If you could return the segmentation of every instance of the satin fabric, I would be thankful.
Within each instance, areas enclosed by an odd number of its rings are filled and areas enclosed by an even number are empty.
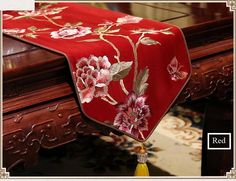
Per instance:
[[[3,12],[3,32],[11,36],[14,36],[28,42],[63,54],[67,57],[73,81],[76,88],[81,110],[89,118],[101,124],[111,127],[140,141],[145,141],[151,134],[180,93],[190,76],[191,72],[191,67],[187,49],[184,37],[181,31],[178,27],[168,24],[151,20],[126,15],[122,13],[96,8],[88,5],[73,3],[57,3],[51,4],[41,3],[36,5],[36,12],[27,12],[7,11]],[[136,67],[136,81],[138,74],[142,71],[146,70],[147,80],[139,74],[143,80],[142,85],[149,84],[143,93],[138,94],[134,91],[135,65]],[[90,76],[90,69],[96,70],[96,76],[92,77],[89,83],[85,84],[85,80],[89,82],[86,76]],[[100,68],[92,67],[92,60],[101,62]],[[117,48],[119,53],[119,61],[122,62],[117,69],[113,68],[117,65]],[[84,65],[78,65],[81,60],[91,62]],[[134,50],[131,44],[135,45],[139,44],[135,55]],[[127,92],[123,91],[121,85],[122,81]],[[110,75],[112,71],[118,71],[117,75]],[[81,79],[82,74],[78,70],[78,66],[82,66],[79,69],[84,73]],[[103,30],[111,25],[113,26],[107,31]],[[135,56],[137,56],[138,66],[135,62]],[[122,74],[120,80],[118,73]],[[105,67],[102,71],[103,63]],[[68,32],[64,31],[67,27]],[[107,41],[101,40],[102,37]],[[99,74],[100,78],[95,77]],[[88,93],[86,95],[85,88]],[[107,96],[109,94],[112,99]]]

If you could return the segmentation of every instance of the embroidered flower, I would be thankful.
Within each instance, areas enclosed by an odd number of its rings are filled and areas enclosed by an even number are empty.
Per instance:
[[[145,96],[138,96],[133,92],[131,92],[128,96],[128,97],[125,103],[118,105],[118,109],[119,113],[116,116],[114,120],[114,126],[121,130],[133,135],[138,138],[140,134],[143,139],[142,131],[147,130],[148,130],[148,125],[147,118],[150,117],[150,111],[149,106],[145,104],[146,98]]]
[[[146,29],[140,28],[142,29],[132,30],[131,29],[132,34],[139,34],[143,33],[152,34],[156,34],[160,31],[152,29]]]
[[[25,33],[26,30],[24,29],[15,28],[13,29],[3,29],[3,33],[5,33],[11,35],[16,35]]]
[[[53,8],[45,9],[41,9],[34,11],[19,11],[18,14],[25,17],[32,17],[39,16],[50,15],[54,15],[59,13],[68,7],[61,7],[59,8]]]
[[[8,20],[13,18],[13,16],[9,14],[3,14],[3,20]]]
[[[84,27],[80,26],[78,27],[66,27],[62,28],[57,31],[54,31],[50,33],[51,37],[55,39],[73,39],[75,38],[84,36],[91,33],[91,28],[89,27]]]
[[[139,23],[143,18],[132,16],[128,15],[117,19],[117,25],[127,24],[132,23]]]
[[[106,95],[108,90],[108,85],[112,79],[112,77],[110,74],[109,67],[110,69],[111,65],[107,57],[105,56],[101,57],[97,57],[93,55],[92,55],[88,58],[83,57],[79,60],[76,65],[77,68],[76,73],[77,82],[76,83],[79,93],[80,99],[82,103],[88,103],[92,101],[93,97],[102,97]]]

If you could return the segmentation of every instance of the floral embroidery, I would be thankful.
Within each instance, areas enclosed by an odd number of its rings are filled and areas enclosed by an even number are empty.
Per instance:
[[[54,31],[50,33],[51,37],[55,39],[60,39],[58,38],[65,39],[73,39],[75,38],[84,36],[91,33],[91,28],[89,27],[84,27],[81,26],[77,27],[66,27],[62,28],[57,31]]]
[[[76,84],[78,89],[80,98],[82,103],[90,103],[94,96],[95,97],[101,97],[106,95],[107,93],[108,87],[107,87],[111,80],[111,77],[109,69],[111,65],[107,57],[105,56],[101,57],[97,57],[92,55],[88,59],[84,57],[80,59],[76,65],[77,69],[76,74],[77,80]]]
[[[35,38],[39,35],[36,33],[43,33],[43,32],[48,30],[51,28],[38,28],[34,26],[31,26],[26,29],[20,29],[16,28],[10,29],[3,29],[3,33],[4,33],[15,36],[19,38],[27,37],[30,38]]]
[[[138,17],[128,15],[117,19],[117,25],[120,25],[132,23],[138,23],[144,18]]]
[[[181,65],[180,65],[176,57],[174,57],[171,61],[169,65],[168,63],[167,70],[169,73],[171,77],[171,80],[176,81],[181,79],[185,79],[187,77],[188,73],[184,71],[180,70],[184,67]]]
[[[172,27],[164,29],[159,30],[151,29],[145,29],[141,28],[136,30],[131,30],[132,34],[156,34],[161,33],[167,35],[174,35],[174,33],[168,30],[172,29],[170,28]]]
[[[147,118],[150,117],[150,111],[149,106],[145,104],[146,98],[147,97],[142,96],[138,96],[133,92],[131,92],[128,96],[126,102],[117,106],[118,108],[118,113],[115,118],[114,121],[114,126],[121,130],[131,134],[138,138],[140,134],[143,140],[144,138],[142,131],[148,130],[148,123]]]
[[[148,119],[151,115],[149,105],[146,103],[147,97],[145,93],[148,87],[149,68],[139,69],[138,52],[139,49],[145,47],[139,45],[152,46],[162,45],[159,41],[155,40],[145,35],[150,34],[156,34],[160,33],[164,35],[174,35],[174,33],[170,31],[171,27],[169,28],[157,30],[152,28],[149,29],[145,28],[134,29],[130,31],[130,35],[135,34],[139,36],[135,41],[128,36],[120,33],[119,26],[128,24],[139,23],[143,18],[128,15],[123,17],[117,18],[115,22],[109,21],[105,21],[92,30],[90,27],[83,27],[81,22],[73,23],[67,22],[64,24],[60,24],[55,20],[63,18],[59,15],[55,16],[52,15],[58,14],[68,7],[48,8],[52,6],[47,4],[39,7],[39,10],[35,11],[21,11],[17,13],[21,16],[13,17],[5,14],[5,19],[12,19],[29,18],[38,21],[45,21],[58,27],[58,31],[47,31],[51,28],[44,28],[40,29],[34,26],[29,27],[25,29],[5,29],[3,32],[21,37],[25,36],[28,37],[35,38],[42,33],[46,33],[54,39],[73,39],[91,34],[98,37],[91,39],[85,39],[76,42],[89,42],[103,41],[112,47],[115,52],[114,58],[116,62],[111,64],[107,55],[99,56],[90,55],[90,57],[83,57],[78,60],[76,64],[76,71],[74,73],[76,83],[81,103],[89,103],[95,98],[99,98],[116,107],[117,107],[117,114],[114,118],[113,126],[118,129],[133,135],[137,138],[145,139],[142,132],[148,130]],[[121,53],[116,45],[106,37],[119,37],[125,39],[131,47],[134,59],[130,61],[125,61],[121,60]],[[187,72],[181,71],[182,66],[179,65],[176,58],[170,62],[167,68],[172,80],[182,79],[187,76]],[[123,92],[127,97],[125,101],[117,102],[108,92],[110,81],[118,81]],[[123,80],[130,72],[133,67],[133,86],[131,90],[128,91]]]
[[[61,12],[68,7],[49,8],[45,8],[41,7],[41,9],[34,11],[20,11],[17,13],[21,16],[15,17],[15,19],[26,18],[33,17],[42,16],[53,15],[57,14]]]
[[[98,24],[98,28],[94,29],[93,34],[98,35],[98,38],[92,39],[85,39],[78,42],[90,42],[103,41],[110,45],[114,49],[116,53],[114,57],[117,61],[117,63],[112,64],[109,70],[112,77],[110,81],[120,81],[120,85],[123,91],[127,96],[126,102],[118,103],[112,96],[108,94],[100,98],[101,99],[117,107],[117,114],[114,119],[113,125],[120,130],[131,134],[137,138],[144,139],[143,131],[148,130],[148,119],[151,115],[149,106],[145,103],[146,101],[146,97],[145,93],[148,86],[147,82],[149,75],[149,69],[145,68],[138,71],[138,56],[137,51],[140,44],[147,46],[158,45],[162,44],[156,40],[155,40],[150,37],[144,36],[147,34],[154,34],[161,33],[165,35],[175,35],[170,30],[171,28],[162,29],[158,30],[152,29],[146,29],[142,28],[135,30],[131,30],[131,34],[140,34],[138,39],[135,43],[129,36],[119,34],[120,29],[114,28],[113,27],[131,23],[138,23],[143,19],[138,17],[128,16],[130,15],[116,19],[116,22],[106,21],[104,23]],[[126,39],[129,43],[133,51],[134,59],[134,73],[133,88],[129,91],[127,90],[123,81],[123,78],[128,75],[132,65],[132,62],[124,62],[120,60],[120,52],[118,48],[114,43],[107,39],[107,37],[118,37],[116,36]],[[89,103],[90,101],[93,99],[89,99]]]
[[[8,14],[3,14],[2,18],[3,16],[3,20],[8,20],[13,18],[13,16]]]
[[[170,31],[169,31],[172,27],[168,28],[159,30],[159,32],[165,35],[174,35],[174,33]]]
[[[58,24],[55,20],[63,18],[60,16],[55,16],[49,17],[49,15],[53,15],[61,13],[64,9],[69,8],[66,6],[63,7],[49,8],[52,4],[39,4],[39,10],[33,11],[19,11],[18,14],[21,15],[14,18],[13,19],[15,20],[23,18],[28,18],[32,19],[36,21],[46,21],[51,23],[58,27],[60,27],[61,28],[57,31],[50,32],[50,34],[51,38],[58,39],[73,39],[75,38],[84,36],[91,33],[92,32],[90,27],[85,27],[81,26],[83,22],[78,22],[74,24],[68,23],[63,24]],[[36,31],[40,31],[38,29],[33,29],[30,27],[27,29],[33,32],[29,34],[24,35],[32,38],[37,38],[37,36],[38,36]],[[41,32],[43,30],[45,31],[51,28],[42,28],[44,29],[40,29]]]
[[[140,34],[144,33],[151,34],[156,34],[160,31],[153,29],[146,29],[140,28],[142,29],[132,30],[131,29],[132,34]]]
[[[25,33],[26,29],[23,29],[15,28],[13,29],[3,29],[3,33],[5,33],[11,35],[17,35]]]
[[[129,72],[131,68],[132,62],[124,62],[122,61],[118,63],[111,64],[109,61],[107,56],[99,57],[97,57],[93,55],[92,55],[88,58],[83,57],[79,60],[78,61],[76,65],[77,70],[74,74],[76,75],[76,85],[78,89],[80,97],[82,103],[87,103],[91,102],[94,97],[100,97],[105,101],[113,105],[116,105],[117,103],[108,93],[108,86],[111,80],[116,81],[117,81],[125,77]]]
[[[104,23],[101,23],[97,25],[99,26],[108,26],[114,24],[114,22],[106,20]]]
[[[3,31],[3,33],[17,37],[21,38],[22,37],[25,35],[23,34],[25,31],[25,29],[21,29],[15,28],[13,29],[5,29],[1,30]]]
[[[21,11],[17,13],[22,16],[19,17],[17,18],[26,17],[41,16],[43,15],[42,12],[38,11]]]

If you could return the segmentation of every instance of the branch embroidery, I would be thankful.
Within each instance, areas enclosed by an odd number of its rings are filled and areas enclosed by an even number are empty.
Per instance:
[[[111,64],[110,59],[112,58],[105,55],[96,56],[91,54],[89,57],[83,57],[77,60],[75,73],[73,72],[80,99],[82,104],[89,103],[95,98],[99,98],[116,107],[117,111],[117,115],[114,118],[113,126],[120,130],[128,133],[138,138],[144,139],[143,131],[148,130],[148,119],[151,115],[150,106],[146,103],[147,97],[145,93],[148,87],[148,83],[149,71],[148,67],[139,70],[138,59],[138,50],[141,48],[146,48],[143,46],[161,46],[160,42],[145,35],[157,34],[170,35],[174,35],[170,28],[157,30],[152,28],[151,29],[143,28],[130,30],[130,35],[123,35],[120,32],[121,27],[130,24],[140,23],[143,19],[141,18],[128,15],[123,17],[117,18],[116,22],[108,21],[98,24],[96,28],[86,27],[82,26],[83,22],[72,23],[68,22],[64,24],[60,24],[55,20],[62,19],[61,12],[69,7],[61,7],[51,8],[52,4],[48,4],[40,3],[39,10],[35,11],[21,11],[17,13],[21,16],[14,17],[8,14],[3,15],[5,21],[27,18],[37,21],[45,21],[54,25],[59,29],[50,32],[50,28],[38,28],[33,26],[23,29],[13,28],[15,29],[4,29],[3,32],[12,35],[22,38],[25,37],[36,38],[43,33],[47,34],[53,39],[63,39],[70,40],[79,38],[90,34],[98,37],[91,39],[78,40],[75,42],[93,43],[98,41],[102,41],[108,44],[115,50],[116,54],[114,55],[115,63]],[[121,52],[114,42],[110,41],[108,37],[118,37],[122,38],[128,42],[132,49],[134,60],[121,60]],[[180,70],[184,67],[178,63],[178,62],[175,56],[167,67],[167,70],[170,75],[171,79],[175,81],[186,78],[187,72]],[[112,97],[109,93],[109,85],[113,81],[119,81],[122,90],[127,98],[123,102],[119,102]],[[132,68],[134,69],[134,77],[132,90],[127,90],[123,79],[127,76]],[[131,35],[139,36],[136,42],[130,38]]]

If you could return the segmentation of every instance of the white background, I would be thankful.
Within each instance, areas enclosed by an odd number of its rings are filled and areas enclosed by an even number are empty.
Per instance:
[[[34,0],[0,0],[0,10],[34,10]]]

